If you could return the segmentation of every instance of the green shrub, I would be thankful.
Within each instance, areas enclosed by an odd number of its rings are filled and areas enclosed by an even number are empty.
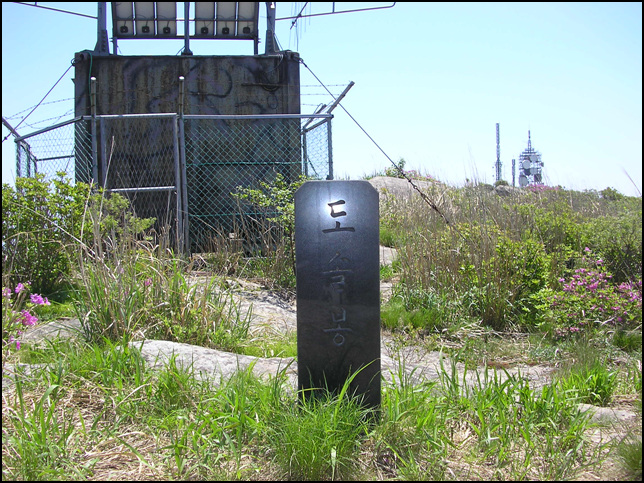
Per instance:
[[[581,247],[581,227],[584,219],[580,213],[574,211],[566,200],[555,194],[546,199],[540,198],[535,201],[523,204],[518,209],[519,214],[522,218],[524,226],[522,236],[533,238],[540,241],[547,252],[554,252],[562,246],[570,247],[577,252]],[[534,194],[530,197],[538,197],[538,194]]]
[[[90,193],[89,186],[81,183],[72,186],[68,179],[62,176],[51,182],[47,182],[41,173],[32,178],[17,178],[15,188],[7,184],[3,184],[2,194],[3,198],[2,204],[3,276],[8,277],[13,285],[23,281],[30,281],[32,290],[51,297],[65,285],[71,272],[72,258],[80,240],[83,214]]]
[[[3,277],[14,285],[20,282],[30,281],[32,291],[60,300],[66,295],[73,268],[83,247],[102,251],[105,247],[102,237],[109,233],[113,237],[140,233],[152,225],[155,219],[139,219],[128,210],[129,202],[117,193],[105,198],[100,191],[92,193],[90,186],[83,183],[73,183],[65,173],[59,171],[56,178],[47,181],[41,173],[32,178],[17,178],[15,188],[3,183],[2,196],[2,233]]]
[[[259,251],[264,260],[256,263],[253,268],[274,286],[281,288],[294,289],[295,285],[295,220],[294,197],[297,190],[308,178],[302,175],[295,181],[289,183],[279,172],[272,183],[261,182],[259,188],[238,188],[237,192],[231,194],[239,201],[243,212],[254,210],[258,216],[252,222],[252,226],[250,220],[244,227],[242,235],[248,239],[251,245],[259,244]]]
[[[512,240],[506,235],[491,227],[474,227],[466,232],[469,248],[461,257],[462,261],[457,272],[452,275],[457,281],[460,292],[462,306],[472,316],[479,318],[483,324],[497,330],[503,330],[518,322],[529,323],[534,317],[534,307],[530,297],[545,286],[549,277],[550,261],[541,242],[528,238],[522,241]]]
[[[615,283],[621,283],[638,278],[642,276],[642,220],[641,197],[639,207],[624,206],[619,214],[598,217],[588,221],[583,226],[583,245],[590,248],[601,256],[608,271],[613,274]]]

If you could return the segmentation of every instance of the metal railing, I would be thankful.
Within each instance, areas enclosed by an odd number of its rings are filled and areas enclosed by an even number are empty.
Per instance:
[[[116,192],[128,198],[138,217],[156,217],[158,227],[169,226],[180,251],[206,251],[212,237],[222,233],[233,233],[246,217],[260,217],[248,206],[241,206],[234,195],[239,189],[260,187],[262,182],[270,184],[280,175],[286,182],[294,182],[301,175],[316,179],[333,179],[331,128],[332,114],[239,116],[223,115],[184,115],[169,113],[83,116],[16,138],[16,169],[18,177],[33,177],[37,172],[50,176],[63,170],[75,182],[94,182],[109,192]]]

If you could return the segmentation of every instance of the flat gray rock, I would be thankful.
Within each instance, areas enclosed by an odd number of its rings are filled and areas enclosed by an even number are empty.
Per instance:
[[[160,370],[164,369],[173,356],[177,367],[193,372],[196,378],[202,380],[210,380],[213,384],[218,385],[230,378],[238,371],[244,371],[252,366],[252,373],[265,379],[286,376],[288,382],[288,386],[295,390],[297,386],[297,361],[293,357],[283,358],[264,358],[238,354],[187,344],[168,341],[155,340],[131,341],[130,346],[139,349],[142,356],[150,368]],[[383,377],[390,382],[395,381],[395,377],[399,376],[399,362],[386,355],[382,355],[381,360]],[[403,366],[403,372],[411,377],[414,368]],[[416,377],[414,381],[421,380]]]
[[[195,379],[208,380],[217,385],[226,380],[239,371],[244,371],[252,366],[252,372],[259,377],[267,378],[285,375],[288,379],[292,387],[296,387],[297,375],[297,363],[294,358],[262,358],[238,354],[187,344],[168,341],[155,340],[131,341],[130,346],[139,349],[148,366],[154,369],[163,369],[173,357],[178,368],[194,372]]]
[[[600,407],[588,404],[581,403],[577,405],[581,411],[589,411],[591,421],[595,423],[604,424],[608,424],[637,419],[637,414],[631,411],[606,407]]]
[[[34,327],[25,331],[21,338],[22,341],[32,343],[36,343],[57,338],[71,338],[80,336],[83,333],[79,319],[75,318],[62,318],[62,319]]]

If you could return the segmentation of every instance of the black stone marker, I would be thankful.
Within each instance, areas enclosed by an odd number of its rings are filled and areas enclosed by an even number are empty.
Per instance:
[[[363,402],[368,407],[379,407],[381,400],[379,251],[379,199],[377,191],[366,181],[311,181],[303,184],[295,194],[295,229],[297,284],[297,321],[298,389],[301,395],[309,390],[325,389],[337,393],[351,375],[359,371],[349,387],[350,393],[364,397]]]

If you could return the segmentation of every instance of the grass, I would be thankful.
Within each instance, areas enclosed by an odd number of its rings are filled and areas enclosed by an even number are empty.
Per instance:
[[[190,369],[180,369],[171,359],[161,371],[147,370],[138,352],[123,343],[106,343],[102,346],[70,341],[30,350],[31,356],[40,351],[46,366],[30,378],[15,377],[13,389],[3,391],[3,479],[135,479],[376,479],[391,478],[416,479],[439,478],[568,479],[600,461],[599,450],[583,438],[589,419],[576,408],[576,398],[552,385],[533,390],[524,378],[485,368],[473,378],[459,372],[455,362],[442,367],[439,380],[416,384],[403,368],[384,384],[382,406],[378,419],[368,418],[365,409],[343,394],[301,401],[283,378],[259,379],[248,368],[216,386],[212,381],[197,379]]]
[[[451,222],[451,226],[417,198],[404,203],[390,197],[381,210],[381,240],[398,251],[396,262],[381,268],[381,279],[393,283],[392,295],[382,307],[382,327],[400,351],[398,372],[383,380],[382,404],[377,418],[343,394],[301,399],[285,377],[258,379],[250,368],[222,381],[204,379],[170,359],[163,369],[151,370],[131,341],[154,338],[204,346],[260,357],[297,357],[295,332],[265,332],[259,335],[249,330],[252,312],[240,309],[226,279],[232,276],[255,280],[270,290],[293,294],[292,246],[265,239],[262,257],[245,255],[234,238],[213,239],[214,253],[200,256],[199,279],[194,278],[195,262],[174,254],[162,237],[125,229],[97,236],[93,244],[65,248],[79,255],[68,281],[71,296],[55,304],[37,307],[41,322],[75,314],[83,324],[77,339],[3,347],[3,371],[14,375],[3,379],[3,479],[204,479],[215,480],[276,479],[345,480],[420,479],[572,479],[590,476],[611,479],[641,479],[641,419],[615,442],[597,443],[588,437],[595,426],[577,404],[582,402],[611,407],[641,401],[641,293],[617,287],[637,287],[640,253],[641,199],[618,198],[610,200],[596,194],[548,190],[500,198],[492,189],[475,185],[454,189],[435,182],[427,193]],[[599,296],[588,303],[579,293],[565,300],[578,320],[556,311],[566,283],[583,263],[585,245],[602,260],[600,268],[616,276],[601,293],[621,310],[604,319],[586,317],[601,302]],[[442,351],[447,357],[434,380],[422,380],[417,369],[407,370],[402,352],[410,346]],[[552,380],[535,386],[518,368],[538,364],[552,368]],[[619,471],[603,472],[613,462],[619,463]],[[25,374],[15,363],[28,364],[32,372]]]
[[[642,481],[642,438],[641,431],[639,434],[635,431],[628,433],[619,443],[616,450],[617,456],[625,473],[625,478],[636,481]],[[641,381],[640,383],[640,397],[636,404],[637,409],[641,418],[642,405],[641,394]]]
[[[297,341],[296,332],[291,331],[284,333],[276,333],[268,335],[265,333],[258,337],[251,339],[241,347],[239,353],[252,356],[267,358],[280,357],[284,358],[297,356]]]

